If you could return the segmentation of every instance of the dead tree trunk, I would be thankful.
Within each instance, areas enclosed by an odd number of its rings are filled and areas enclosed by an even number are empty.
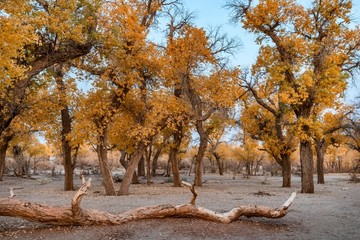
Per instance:
[[[82,186],[74,196],[70,208],[58,207],[53,207],[29,202],[25,202],[11,198],[4,198],[0,199],[0,216],[18,217],[29,220],[46,224],[66,226],[69,225],[117,225],[132,221],[147,219],[156,219],[172,217],[187,217],[203,219],[209,221],[224,223],[230,223],[240,218],[241,216],[250,217],[280,218],[286,215],[290,206],[293,202],[296,196],[295,191],[286,202],[279,208],[274,209],[264,206],[240,206],[224,213],[217,213],[208,209],[196,206],[195,202],[197,195],[194,186],[183,182],[184,185],[188,186],[193,194],[192,200],[189,204],[175,205],[170,204],[140,207],[123,213],[116,214],[112,214],[95,210],[85,210],[80,207],[81,200],[90,186],[91,178],[82,185]]]

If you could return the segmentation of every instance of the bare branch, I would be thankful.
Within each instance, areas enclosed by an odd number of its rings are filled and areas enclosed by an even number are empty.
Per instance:
[[[49,12],[49,5],[46,1],[42,0],[36,0],[44,9],[46,12]]]
[[[232,11],[231,22],[232,22],[236,23],[242,19],[250,8],[252,3],[252,0],[246,0],[248,1],[240,0],[228,0],[225,5],[225,9],[226,8]]]
[[[185,186],[189,187],[189,188],[193,195],[193,197],[190,203],[190,204],[195,205],[195,202],[198,195],[195,189],[194,185],[191,184],[187,182],[183,181],[182,180],[182,184]]]

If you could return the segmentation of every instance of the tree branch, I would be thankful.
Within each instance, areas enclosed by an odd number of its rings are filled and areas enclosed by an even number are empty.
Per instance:
[[[71,208],[45,206],[40,204],[22,201],[12,198],[0,198],[0,216],[20,217],[28,220],[47,224],[64,226],[71,225],[117,225],[132,221],[147,219],[157,219],[171,217],[189,217],[203,219],[209,221],[224,223],[229,223],[238,219],[242,216],[249,217],[255,217],[278,218],[284,217],[287,213],[296,196],[296,191],[290,197],[280,208],[274,209],[264,206],[239,206],[227,212],[222,213],[218,213],[208,209],[196,206],[195,201],[197,194],[193,186],[183,181],[183,185],[188,186],[193,194],[193,197],[190,204],[174,205],[170,204],[141,207],[118,214],[114,214],[93,210],[85,210],[80,208],[80,203],[87,190],[90,186],[91,178],[78,190],[72,200]]]

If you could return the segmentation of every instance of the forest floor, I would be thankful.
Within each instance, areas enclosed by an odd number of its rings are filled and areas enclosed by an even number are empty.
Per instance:
[[[297,196],[287,215],[280,219],[250,218],[242,218],[229,224],[215,223],[197,219],[171,218],[156,220],[144,220],[132,222],[117,226],[99,226],[81,227],[77,226],[63,227],[57,227],[31,222],[18,218],[0,217],[0,239],[57,239],[61,240],[84,239],[212,239],[347,239],[359,239],[360,233],[360,184],[350,183],[348,174],[327,174],[325,177],[326,185],[315,185],[316,194],[300,194],[300,176],[292,175],[292,188],[281,188],[281,177],[252,176],[249,180],[238,176],[234,180],[232,175],[221,176],[212,174],[206,174],[202,177],[205,182],[201,188],[196,188],[199,194],[196,204],[218,212],[224,212],[241,205],[262,205],[275,208],[281,206],[289,197],[293,191],[298,191]],[[127,196],[104,196],[101,181],[98,177],[93,175],[92,185],[82,202],[81,206],[85,209],[94,209],[116,213],[142,206],[166,204],[184,204],[189,202],[192,196],[188,188],[173,188],[166,177],[157,177],[153,179],[154,184],[132,185],[130,189],[131,195]],[[46,176],[37,176],[37,180],[32,180],[13,177],[5,177],[3,182],[0,182],[0,198],[9,197],[9,187],[15,187],[15,198],[22,200],[55,206],[70,206],[71,199],[75,192],[62,192],[63,176],[50,177]],[[182,175],[183,180],[192,181],[192,176]],[[80,187],[80,180],[76,178],[76,186]],[[121,183],[116,183],[117,189]]]

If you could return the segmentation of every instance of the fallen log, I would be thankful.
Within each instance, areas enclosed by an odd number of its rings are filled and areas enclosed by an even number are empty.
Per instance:
[[[209,221],[225,223],[229,223],[238,219],[242,216],[249,217],[282,218],[286,215],[290,206],[293,202],[296,196],[296,192],[292,193],[289,199],[279,208],[275,209],[264,206],[240,206],[224,213],[218,213],[208,209],[201,207],[195,205],[197,194],[193,185],[183,182],[183,185],[188,186],[193,194],[193,197],[190,203],[179,205],[171,205],[173,204],[148,206],[138,208],[117,214],[113,214],[96,210],[87,210],[80,207],[81,200],[90,186],[91,182],[91,178],[89,178],[76,193],[72,200],[70,208],[48,206],[35,203],[21,201],[13,198],[4,198],[0,199],[0,216],[18,217],[32,221],[41,223],[61,226],[72,225],[117,225],[132,221],[144,219],[155,219],[173,217],[187,217],[203,219]]]

